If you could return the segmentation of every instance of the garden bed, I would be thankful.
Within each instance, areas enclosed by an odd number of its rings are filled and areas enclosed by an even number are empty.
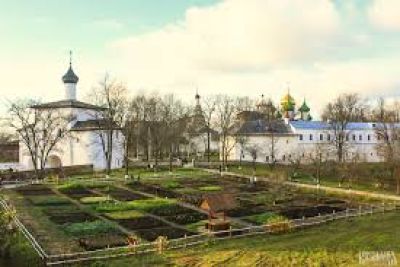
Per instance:
[[[31,196],[50,195],[54,195],[55,193],[49,188],[45,186],[41,185],[30,185],[21,187],[15,189],[15,191],[24,196]]]
[[[127,238],[127,236],[122,234],[108,234],[104,235],[100,235],[90,236],[80,238],[78,240],[79,245],[87,251],[88,251],[107,248],[114,247],[119,247],[128,245]]]
[[[116,188],[112,188],[108,193],[111,197],[117,200],[122,201],[128,201],[137,200],[148,199],[148,197],[138,194],[136,194],[127,190]]]
[[[144,216],[140,217],[128,219],[125,219],[113,220],[125,228],[132,230],[147,229],[151,229],[159,227],[168,226],[165,223],[152,217],[148,216]]]
[[[169,239],[183,238],[186,234],[186,236],[190,236],[196,234],[196,233],[172,227],[163,227],[159,228],[155,228],[143,230],[139,230],[135,232],[139,237],[143,239],[151,242],[156,240],[159,236],[165,236]]]
[[[278,213],[290,219],[299,219],[303,217],[312,217],[320,215],[328,214],[332,214],[334,210],[336,212],[337,212],[345,210],[345,208],[339,206],[335,206],[319,205],[320,206],[302,207],[290,207]]]

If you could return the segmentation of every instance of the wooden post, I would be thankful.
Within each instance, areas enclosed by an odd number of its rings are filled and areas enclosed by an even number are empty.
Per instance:
[[[349,214],[349,208],[347,206],[346,211],[346,218],[348,218]]]
[[[188,247],[187,246],[187,239],[186,241],[187,237],[187,234],[185,234],[184,237],[184,248]]]
[[[230,232],[229,231],[229,236],[232,237],[232,226],[230,226],[229,230]]]
[[[360,216],[362,212],[362,208],[360,204],[359,206],[359,214]]]

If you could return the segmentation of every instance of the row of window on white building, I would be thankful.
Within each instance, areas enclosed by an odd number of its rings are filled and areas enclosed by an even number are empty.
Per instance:
[[[322,134],[322,133],[318,135],[310,134],[309,134],[307,138],[307,135],[301,134],[299,135],[299,139],[300,141],[304,141],[307,139],[306,138],[310,141],[318,140],[319,141],[330,141],[335,139],[330,135],[332,134]],[[350,135],[346,135],[346,141],[363,141],[363,136],[362,134],[356,135],[357,134],[354,134]],[[367,142],[372,140],[372,137],[369,133],[366,137]],[[381,140],[380,136],[377,136],[377,140]],[[316,138],[316,139],[313,138],[317,137]]]

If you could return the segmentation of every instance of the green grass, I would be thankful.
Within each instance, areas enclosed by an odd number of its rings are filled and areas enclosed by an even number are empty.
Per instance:
[[[162,183],[161,185],[166,188],[171,189],[175,189],[180,188],[182,187],[180,183],[177,181],[171,180],[173,181],[167,181]]]
[[[153,199],[137,200],[130,202],[130,203],[133,208],[133,209],[145,211],[152,211],[150,210],[166,207],[171,206],[176,204],[176,200],[172,199],[165,199],[159,198],[155,198]]]
[[[221,191],[222,189],[222,187],[220,186],[206,186],[202,187],[197,188],[201,191],[211,192],[214,191]]]
[[[117,232],[117,229],[115,224],[98,220],[91,222],[75,223],[67,225],[64,229],[65,232],[69,235],[77,237],[90,235],[94,235],[104,233]]]
[[[152,254],[142,257],[137,256],[108,261],[90,263],[90,266],[105,266],[109,267],[124,266],[150,266],[181,266],[185,267],[194,266],[204,267],[235,266],[247,267],[254,266],[314,266],[337,267],[358,266],[358,252],[363,251],[395,251],[398,260],[400,254],[400,213],[391,212],[384,214],[378,214],[346,220],[338,221],[323,225],[280,235],[261,235],[236,239],[218,241],[178,250],[167,250],[164,255]]]
[[[144,216],[143,213],[140,212],[135,210],[128,210],[124,211],[118,211],[114,212],[106,213],[104,215],[110,218],[117,220],[123,219],[127,219],[138,218]]]
[[[150,211],[154,209],[171,206],[175,204],[177,200],[171,199],[156,198],[152,199],[138,200],[121,202],[109,203],[101,203],[97,206],[95,206],[95,210],[99,212],[104,212],[108,213],[118,211],[136,210],[143,211]]]
[[[132,207],[131,202],[112,202],[110,203],[108,202],[104,203],[99,203],[99,205],[94,206],[95,211],[99,212],[110,213],[108,212],[123,211],[135,209]]]
[[[59,191],[64,192],[73,191],[71,190],[82,189],[86,187],[81,183],[77,182],[76,182],[67,182],[67,183],[60,185],[56,187]]]
[[[268,224],[280,222],[287,221],[287,218],[283,216],[278,215],[272,212],[268,212],[264,213],[248,216],[245,218],[255,223],[260,224]]]
[[[101,196],[97,197],[84,197],[80,199],[80,202],[84,204],[92,204],[105,202],[110,201],[110,198],[105,196]]]

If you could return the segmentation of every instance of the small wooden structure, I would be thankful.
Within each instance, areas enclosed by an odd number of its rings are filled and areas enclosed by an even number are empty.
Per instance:
[[[236,208],[237,206],[236,200],[233,195],[229,194],[212,194],[204,196],[204,197],[200,205],[200,208],[208,212],[208,221],[206,225],[206,229],[213,231],[219,231],[228,230],[230,227],[230,222],[226,220],[226,211]],[[222,214],[222,219],[220,218]]]

